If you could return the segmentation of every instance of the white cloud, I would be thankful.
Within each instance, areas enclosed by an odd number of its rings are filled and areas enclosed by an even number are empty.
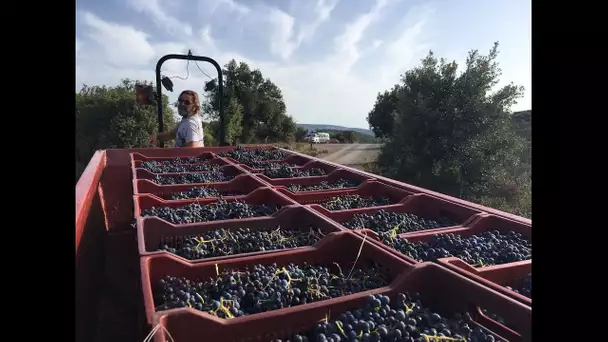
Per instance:
[[[299,43],[291,41],[291,40],[294,35],[294,28],[295,18],[277,8],[272,8],[269,10],[268,19],[269,23],[273,26],[273,33],[270,40],[270,49],[272,53],[284,59],[288,59],[296,48],[298,47]]]
[[[128,0],[128,4],[135,10],[140,13],[150,16],[158,26],[166,30],[173,35],[177,35],[184,34],[188,36],[192,35],[192,28],[190,24],[184,23],[167,13],[161,5],[159,0]]]
[[[332,25],[334,32],[336,23],[332,21],[332,12],[336,5],[337,0],[319,0],[314,3],[291,2],[298,8],[287,13],[256,2],[246,6],[231,0],[206,0],[206,11],[231,18],[230,25],[237,25],[250,36],[270,42],[266,45],[258,45],[257,51],[249,51],[237,42],[221,39],[223,31],[212,22],[205,21],[192,28],[176,15],[166,14],[172,9],[159,7],[157,1],[129,0],[133,6],[153,19],[158,26],[170,33],[181,33],[166,39],[150,35],[151,31],[143,32],[141,26],[113,24],[110,18],[101,18],[91,13],[83,13],[77,39],[77,89],[84,83],[91,85],[115,85],[123,78],[154,80],[155,63],[163,55],[172,53],[185,54],[190,48],[195,55],[211,56],[222,66],[232,59],[248,63],[251,68],[259,69],[282,89],[289,113],[302,123],[322,123],[367,128],[366,117],[374,102],[377,92],[390,88],[398,81],[401,73],[417,64],[438,39],[430,34],[429,19],[435,14],[429,6],[416,7],[404,14],[402,20],[391,26],[384,25],[384,34],[372,36],[371,29],[382,22],[384,16],[398,0],[377,0],[370,11],[354,17],[339,29],[338,35],[325,35],[323,24]],[[190,63],[187,71],[185,61],[167,61],[162,68],[163,75],[176,76],[173,80],[176,89],[169,96],[173,102],[181,90],[190,89],[200,92],[209,78],[201,73],[199,67],[212,77],[218,76],[216,70],[208,63]],[[306,43],[311,46],[323,40],[334,43],[329,53],[300,63],[291,57]],[[515,81],[529,77],[525,68],[505,75]],[[373,59],[373,63],[362,63],[364,58]]]
[[[239,3],[233,0],[210,0],[206,1],[200,1],[199,5],[202,11],[211,14],[215,14],[219,10],[225,9],[226,11],[235,13],[241,15],[247,14],[252,10],[247,6]]]
[[[86,49],[78,49],[82,54],[78,56],[85,60],[92,62],[124,67],[140,65],[147,65],[153,59],[155,51],[153,47],[147,41],[149,35],[132,27],[106,22],[95,15],[86,11],[83,15],[83,24],[89,28],[84,36],[88,39]]]

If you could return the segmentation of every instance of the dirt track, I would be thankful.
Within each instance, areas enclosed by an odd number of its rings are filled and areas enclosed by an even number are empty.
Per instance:
[[[319,155],[318,158],[351,167],[360,168],[361,164],[374,160],[377,156],[379,154],[381,145],[379,144],[326,144],[317,146],[318,149],[324,149],[329,152],[326,154]]]

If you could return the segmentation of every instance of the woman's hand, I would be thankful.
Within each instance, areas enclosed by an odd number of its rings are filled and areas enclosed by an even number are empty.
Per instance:
[[[154,146],[156,146],[157,141],[158,139],[157,140],[157,136],[158,135],[154,134],[149,137],[149,145]]]

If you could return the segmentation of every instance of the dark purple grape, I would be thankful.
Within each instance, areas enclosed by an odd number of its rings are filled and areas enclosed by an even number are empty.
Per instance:
[[[313,168],[307,169],[290,167],[285,164],[283,164],[276,168],[267,168],[262,171],[262,175],[263,174],[270,178],[292,178],[307,177],[320,176],[327,175],[325,171],[319,168]]]
[[[190,260],[201,259],[246,253],[294,248],[313,245],[319,241],[324,235],[319,229],[311,226],[307,229],[293,229],[278,226],[260,230],[252,230],[248,228],[241,228],[231,231],[223,229],[213,230],[196,236],[174,237],[163,237],[160,242],[159,250],[164,250]]]
[[[232,219],[238,219],[261,216],[268,216],[273,214],[278,211],[280,207],[276,205],[265,205],[249,204],[241,200],[229,201],[220,199],[212,203],[202,205],[198,203],[193,203],[176,208],[170,207],[153,207],[149,209],[142,210],[141,215],[145,217],[148,216],[155,216],[174,224],[185,224],[190,223]]]
[[[521,233],[511,231],[504,233],[494,230],[471,236],[465,237],[451,233],[434,235],[428,242],[411,242],[406,239],[392,236],[387,233],[381,233],[380,238],[383,243],[416,260],[423,261],[432,261],[440,258],[451,257],[457,257],[468,263],[477,267],[482,266],[494,265],[514,262],[531,259],[532,255],[532,244],[525,239]]]
[[[320,203],[319,204],[329,210],[344,210],[360,208],[379,206],[393,204],[393,201],[387,197],[373,198],[375,197],[364,197],[357,194],[353,195],[347,194],[349,195],[340,195],[332,197],[331,198]]]
[[[165,276],[158,282],[153,290],[157,311],[183,307],[191,307],[224,318],[232,318],[275,310],[344,296],[386,286],[389,281],[381,268],[371,267],[360,269],[356,268],[351,271],[347,266],[341,267],[335,263],[331,265],[298,265],[291,263],[287,265],[253,265],[246,269],[237,270],[223,269],[216,277],[207,279],[190,279]],[[342,271],[350,272],[346,276]]]
[[[310,191],[317,191],[338,189],[349,188],[353,188],[359,186],[361,183],[361,181],[350,180],[344,179],[340,179],[334,182],[323,181],[318,184],[311,185],[307,185],[291,184],[286,187],[289,190],[293,192]]]
[[[398,234],[452,226],[458,225],[444,217],[440,217],[437,221],[423,218],[411,213],[405,213],[391,212],[381,209],[374,213],[370,214],[363,213],[354,215],[352,219],[342,223],[342,225],[350,229],[358,229],[367,228],[379,233],[386,232],[390,232],[394,234]]]
[[[405,341],[411,342],[443,341],[462,342],[471,341],[482,342],[494,342],[498,338],[491,333],[471,324],[471,316],[468,312],[460,313],[449,313],[449,315],[443,316],[424,306],[417,293],[399,293],[392,303],[389,297],[381,294],[369,295],[366,299],[365,305],[355,310],[343,312],[334,320],[317,323],[310,331],[295,335],[289,339],[275,340],[271,342],[291,342],[310,341],[333,342],[350,341],[383,342]]]

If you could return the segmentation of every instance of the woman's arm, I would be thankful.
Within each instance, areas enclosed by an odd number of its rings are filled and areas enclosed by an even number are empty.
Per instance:
[[[176,127],[170,130],[169,131],[151,135],[149,138],[149,145],[153,145],[152,146],[156,145],[157,140],[164,141],[174,139],[177,131],[177,125]]]
[[[174,139],[177,131],[177,125],[176,127],[166,132],[163,132],[156,135],[157,139],[163,141],[171,140]]]

